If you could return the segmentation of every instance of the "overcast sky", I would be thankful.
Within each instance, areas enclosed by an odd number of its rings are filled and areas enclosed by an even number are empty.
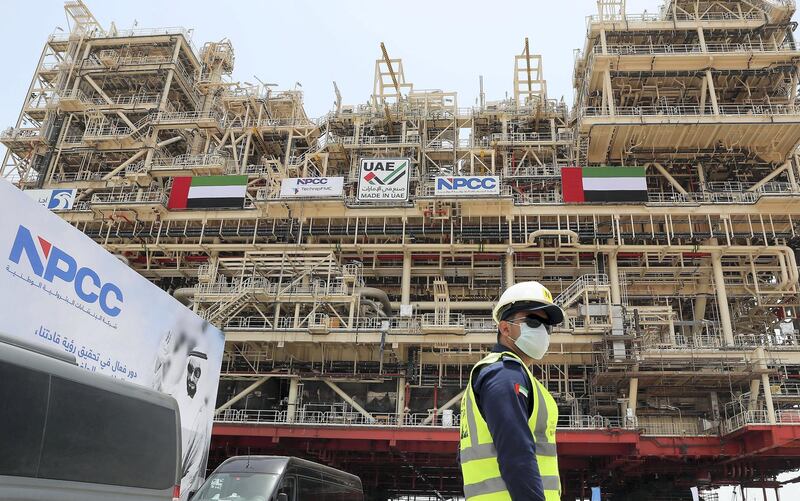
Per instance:
[[[380,41],[385,43],[391,58],[403,58],[406,79],[417,89],[438,89],[458,92],[459,107],[473,106],[478,95],[479,75],[483,75],[487,101],[501,99],[513,92],[514,55],[522,52],[525,37],[529,38],[531,51],[542,55],[549,97],[572,101],[572,74],[574,50],[583,47],[587,16],[596,12],[595,0],[536,0],[520,1],[498,0],[409,0],[394,2],[377,0],[295,1],[145,0],[125,1],[85,0],[105,29],[114,21],[119,29],[181,26],[192,29],[195,46],[229,37],[232,42],[236,57],[233,79],[255,83],[254,75],[265,82],[279,84],[278,89],[289,89],[299,82],[305,94],[306,111],[315,118],[332,109],[334,98],[333,81],[337,82],[346,105],[367,102],[372,91],[375,60],[380,57]],[[0,129],[14,125],[46,38],[58,26],[68,29],[62,0],[3,0],[0,28],[4,67],[0,96]],[[628,0],[628,13],[658,12],[659,0]],[[783,499],[800,499],[800,490],[784,490]],[[729,490],[721,496],[721,501],[732,501]],[[750,498],[761,500],[760,492]]]

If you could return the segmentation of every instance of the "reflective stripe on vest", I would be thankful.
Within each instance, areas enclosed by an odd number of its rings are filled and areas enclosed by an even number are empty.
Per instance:
[[[476,368],[494,363],[501,362],[504,356],[510,356],[524,367],[533,388],[533,412],[528,422],[535,443],[536,459],[542,482],[546,501],[558,501],[560,497],[560,485],[555,438],[555,432],[558,415],[558,410],[554,400],[544,387],[530,372],[516,355],[510,352],[492,353],[476,364],[471,373],[467,389],[461,402],[461,424],[460,459],[464,483],[464,491],[466,499],[477,501],[490,501],[511,500],[510,495],[500,473],[496,449],[487,424],[480,413],[472,387],[473,377]]]

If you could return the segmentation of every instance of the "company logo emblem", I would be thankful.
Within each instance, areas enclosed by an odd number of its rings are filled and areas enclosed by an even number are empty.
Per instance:
[[[435,195],[440,196],[467,196],[500,195],[500,181],[498,176],[451,176],[449,177],[437,177],[435,180]]]
[[[75,194],[75,190],[58,189],[54,189],[47,206],[48,209],[63,210],[71,208]]]
[[[328,178],[298,178],[296,181],[296,185],[294,189],[294,193],[297,194],[300,192],[300,186],[315,185],[328,185]]]
[[[461,189],[474,190],[492,190],[496,188],[497,184],[497,179],[493,177],[443,177],[441,178],[437,178],[436,190],[457,190]]]
[[[51,242],[38,235],[35,239],[27,227],[20,225],[9,255],[9,260],[19,266],[24,254],[33,273],[47,282],[52,283],[62,282],[72,284],[77,295],[81,300],[89,304],[97,303],[102,311],[110,317],[117,317],[121,312],[121,306],[123,302],[123,293],[117,285],[110,282],[103,282],[97,272],[90,268],[79,266],[75,258],[68,253]]]
[[[402,178],[408,167],[408,160],[398,161],[383,161],[377,160],[364,163],[363,168],[366,173],[362,178],[371,185],[389,186],[394,184]]]

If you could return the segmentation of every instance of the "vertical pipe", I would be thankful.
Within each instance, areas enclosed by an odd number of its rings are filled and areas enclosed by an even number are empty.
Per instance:
[[[620,288],[618,267],[617,258],[617,251],[613,251],[608,254],[608,272],[612,304],[617,305],[622,303]]]
[[[504,276],[505,284],[506,289],[515,283],[514,262],[514,257],[513,250],[509,248],[505,256],[505,278]]]
[[[405,377],[400,377],[397,379],[396,400],[396,406],[397,424],[402,425],[404,421],[406,402],[406,381]]]
[[[774,425],[776,424],[776,419],[771,389],[769,382],[769,377],[766,372],[767,366],[766,354],[763,347],[757,347],[755,354],[758,358],[757,363],[759,368],[763,371],[761,375],[761,382],[766,404],[769,424]]]
[[[411,271],[411,267],[412,259],[410,251],[404,251],[401,284],[401,305],[405,306],[410,304],[410,293]]]
[[[636,412],[638,396],[638,378],[631,378],[629,385],[629,401],[628,406],[629,416],[635,418],[636,416]]]
[[[294,377],[290,379],[290,384],[288,400],[287,409],[287,423],[291,423],[295,421],[296,411],[296,405],[298,393],[299,378]]]
[[[733,346],[734,340],[727,293],[725,285],[722,264],[722,255],[720,251],[716,251],[712,253],[712,265],[714,277],[714,286],[715,288],[724,342],[726,346]]]

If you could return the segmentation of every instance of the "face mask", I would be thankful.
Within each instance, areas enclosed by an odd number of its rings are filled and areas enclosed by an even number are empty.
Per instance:
[[[550,342],[550,337],[545,326],[541,325],[535,328],[530,327],[524,323],[520,325],[520,336],[514,342],[517,347],[524,353],[533,359],[540,360],[548,350]]]

